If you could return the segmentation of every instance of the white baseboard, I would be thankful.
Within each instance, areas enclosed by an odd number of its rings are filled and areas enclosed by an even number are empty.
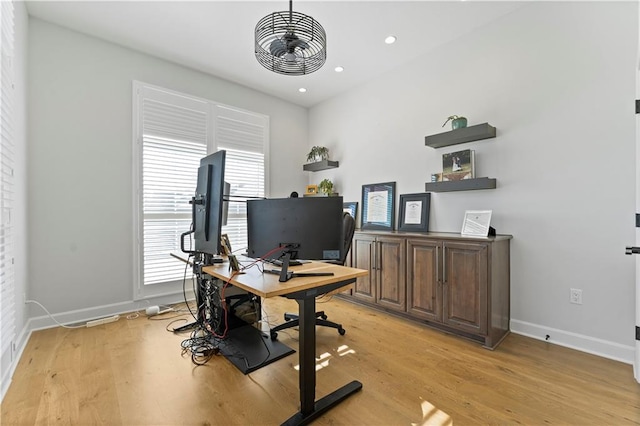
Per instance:
[[[31,334],[31,330],[28,329],[29,323],[27,323],[23,328],[17,338],[15,343],[16,347],[15,355],[13,359],[9,368],[5,372],[1,380],[2,386],[0,390],[0,402],[3,400],[6,393],[9,388],[12,378],[18,363],[22,355]]]
[[[155,305],[165,305],[185,302],[182,293],[155,297],[143,300],[135,301],[130,301],[77,310],[54,314],[55,319],[60,323],[67,325],[75,324],[119,314],[129,313],[137,311],[144,311],[147,307]],[[30,318],[28,322],[30,331],[45,329],[57,326],[56,322],[45,313],[45,315]],[[193,294],[192,292],[186,296],[193,301]],[[39,309],[44,313],[36,304],[35,310]]]
[[[628,364],[633,364],[635,355],[635,347],[623,345],[617,343],[575,333],[521,321],[515,320],[510,320],[510,326],[511,332],[577,350]],[[547,341],[546,335],[550,336]]]
[[[129,313],[137,311],[144,311],[148,306],[159,305],[169,305],[184,302],[183,294],[179,293],[151,298],[139,301],[131,301],[89,308],[54,314],[54,318],[60,323],[65,324],[82,323],[87,321],[114,315]],[[14,373],[28,341],[33,331],[41,330],[58,326],[59,325],[46,314],[43,316],[33,317],[28,320],[17,338],[15,357],[12,361],[10,366],[3,375],[1,380],[2,386],[0,390],[0,402],[2,401],[9,387]],[[187,292],[188,300],[193,300],[193,292]],[[42,309],[38,307],[33,309]]]

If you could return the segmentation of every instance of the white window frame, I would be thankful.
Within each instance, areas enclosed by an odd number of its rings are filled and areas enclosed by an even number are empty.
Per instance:
[[[14,71],[13,67],[14,51],[14,14],[13,1],[3,1],[0,5],[0,27],[1,31],[0,40],[0,114],[1,118],[0,129],[0,338],[0,360],[6,352],[10,355],[10,361],[13,361],[14,341],[16,334],[16,297],[14,260],[16,239],[15,214],[15,157],[16,151],[14,127]]]
[[[141,102],[146,90],[166,93],[168,103],[173,104],[178,98],[191,108],[205,108],[207,112],[207,154],[217,151],[216,136],[217,123],[216,114],[220,107],[225,108],[256,117],[258,121],[262,120],[264,127],[264,186],[265,196],[269,195],[269,117],[265,115],[256,113],[220,103],[137,81],[133,81],[133,205],[134,236],[133,243],[134,262],[133,271],[134,300],[140,300],[154,297],[179,294],[183,292],[183,280],[148,285],[144,285],[144,258],[143,235],[144,227],[142,191],[142,113]],[[187,279],[192,275],[187,270]]]

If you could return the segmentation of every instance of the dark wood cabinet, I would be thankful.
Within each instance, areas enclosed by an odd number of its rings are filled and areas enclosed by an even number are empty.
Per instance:
[[[353,250],[354,267],[370,270],[369,276],[359,279],[352,294],[354,300],[417,320],[423,321],[427,324],[483,342],[486,347],[493,348],[509,333],[509,247],[511,236],[505,235],[483,238],[466,238],[457,234],[439,233],[417,234],[394,232],[372,232],[358,231],[354,237]]]
[[[406,305],[405,262],[405,252],[406,242],[404,238],[382,237],[376,237],[376,254],[377,258],[375,263],[376,271],[376,281],[377,303],[381,306],[394,310],[405,311]]]
[[[404,238],[359,234],[355,234],[352,247],[355,266],[369,271],[368,276],[358,278],[353,293],[354,297],[368,302],[377,304],[388,309],[404,311],[406,306],[405,261],[405,252],[406,242]]]
[[[487,329],[488,256],[488,245],[479,243],[465,243],[443,242],[443,271],[442,276],[443,298],[443,322],[458,329],[472,333],[484,335]]]
[[[442,307],[443,293],[440,275],[442,268],[442,246],[437,240],[409,238],[407,241],[408,247],[407,285],[408,297],[407,312],[417,318],[434,321],[442,321]]]
[[[362,277],[358,277],[352,291],[353,297],[367,302],[376,303],[376,271],[374,262],[376,257],[375,254],[375,236],[355,234],[352,243],[352,254],[353,266],[362,269],[369,270],[369,275]]]

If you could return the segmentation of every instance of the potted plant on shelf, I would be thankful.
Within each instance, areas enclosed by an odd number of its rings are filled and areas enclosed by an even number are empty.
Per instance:
[[[452,115],[451,117],[450,115],[442,126],[443,128],[451,119],[452,123],[452,130],[463,128],[467,126],[467,118],[466,118],[462,116]]]
[[[328,160],[329,156],[329,152],[328,148],[320,146],[313,146],[311,150],[308,154],[307,157],[307,161],[310,162],[318,162],[324,160]]]
[[[318,188],[320,192],[330,197],[333,193],[333,185],[332,181],[328,179],[323,179],[318,186]]]

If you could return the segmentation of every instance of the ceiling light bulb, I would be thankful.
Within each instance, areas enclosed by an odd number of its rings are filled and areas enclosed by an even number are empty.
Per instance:
[[[385,43],[388,44],[392,44],[398,39],[395,36],[391,35],[385,39]]]
[[[297,90],[301,93],[304,93],[308,90],[305,88],[300,88]]]
[[[341,73],[340,72],[344,71],[344,68],[342,66],[338,66],[336,67],[335,68],[335,72]]]

